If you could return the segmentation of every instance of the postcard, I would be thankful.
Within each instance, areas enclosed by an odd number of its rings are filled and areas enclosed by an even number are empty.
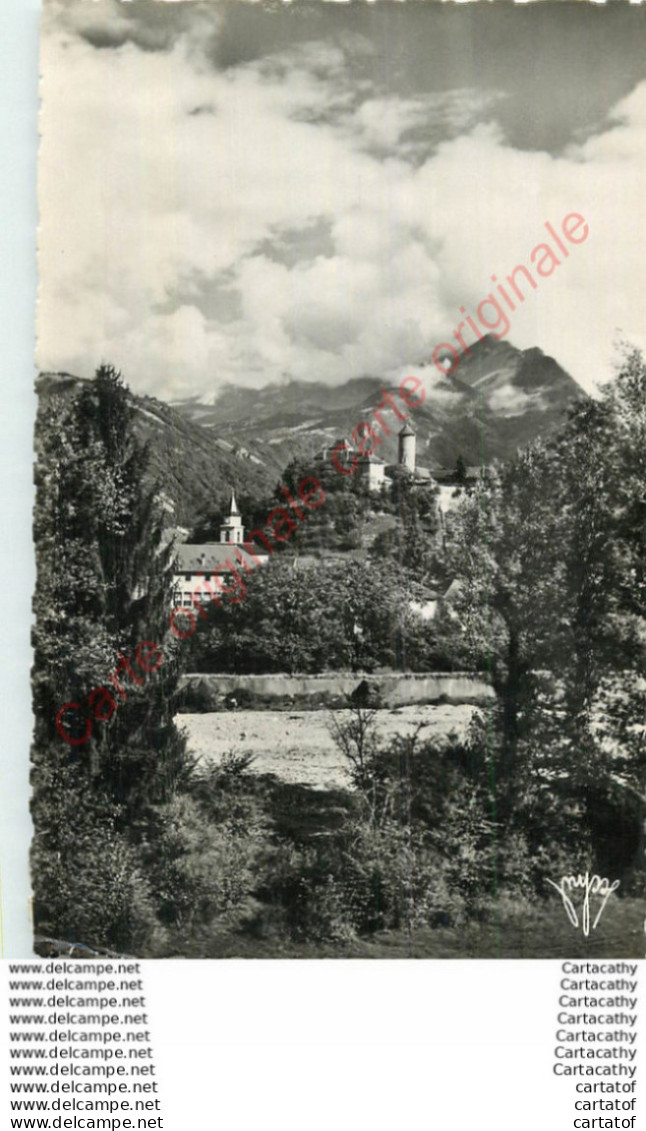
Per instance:
[[[643,955],[646,653],[646,370],[643,310],[645,19],[643,6],[582,4],[282,3],[45,0],[42,22],[35,460],[31,886],[35,955],[71,959],[567,959],[580,965],[620,964],[603,977],[631,980],[623,965]]]

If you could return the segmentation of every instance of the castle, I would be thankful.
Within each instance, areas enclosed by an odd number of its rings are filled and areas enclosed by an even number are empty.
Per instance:
[[[352,475],[365,484],[370,491],[379,491],[387,480],[392,478],[394,469],[402,469],[408,472],[416,482],[432,486],[433,478],[429,469],[416,465],[416,431],[408,420],[398,434],[398,456],[396,465],[387,465],[385,461],[373,454],[365,454],[360,449],[356,449],[346,437],[339,438],[333,445],[325,446],[315,457],[315,463],[332,465],[341,474]]]
[[[234,589],[244,592],[243,575],[250,575],[258,565],[266,564],[274,550],[266,528],[252,531],[246,539],[241,515],[232,490],[229,511],[220,525],[219,541],[200,544],[182,543],[180,530],[175,527],[174,605],[187,608],[212,599],[215,584],[219,591],[230,592]],[[482,469],[464,467],[460,484],[456,482],[455,473],[443,470],[431,474],[430,470],[417,464],[416,433],[411,423],[406,421],[398,434],[397,464],[388,465],[379,457],[354,448],[347,438],[340,438],[334,445],[324,447],[313,463],[332,465],[339,474],[354,477],[365,484],[370,492],[379,492],[403,470],[414,484],[437,490],[440,513],[452,509],[461,493],[456,487],[475,482]],[[273,532],[279,542],[284,542],[297,524],[282,507],[275,507],[268,517],[268,525],[289,526],[288,535]],[[316,490],[299,491],[305,509],[317,509],[324,501],[325,495],[319,482],[321,497],[315,501]],[[304,484],[318,483],[316,479],[306,477]],[[302,521],[305,516],[302,510],[295,509]],[[264,544],[264,550],[257,544],[260,539]],[[288,491],[283,489],[293,503]]]

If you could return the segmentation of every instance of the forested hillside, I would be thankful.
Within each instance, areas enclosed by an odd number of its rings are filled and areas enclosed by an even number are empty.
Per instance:
[[[250,452],[243,451],[235,439],[219,439],[169,406],[153,398],[129,393],[130,401],[136,409],[135,428],[140,438],[148,442],[150,456],[147,475],[162,485],[176,506],[176,516],[179,524],[191,528],[200,516],[223,504],[232,486],[253,497],[263,497],[275,484],[280,474],[279,460],[272,465]],[[40,417],[49,413],[53,404],[64,403],[89,383],[71,374],[41,374],[38,383]]]

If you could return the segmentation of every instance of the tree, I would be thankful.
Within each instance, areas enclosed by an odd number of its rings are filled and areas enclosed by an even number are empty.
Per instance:
[[[33,863],[38,915],[50,922],[69,922],[75,890],[74,829],[81,843],[80,817],[133,843],[146,835],[147,815],[154,804],[169,800],[188,769],[184,745],[173,720],[180,657],[168,629],[172,579],[171,548],[164,534],[164,513],[155,484],[150,480],[148,451],[137,436],[136,411],[118,372],[104,365],[70,400],[57,398],[40,406],[37,431],[36,499],[34,529],[37,557],[34,640],[33,699],[36,719],[33,745],[35,845]],[[131,660],[142,642],[152,642],[161,649],[161,665],[143,678],[131,679],[121,660]],[[59,893],[43,885],[46,859],[58,858]],[[128,853],[115,847],[111,859],[123,861]],[[60,716],[63,704],[80,705]],[[84,740],[87,718],[92,722],[91,734]],[[117,685],[109,679],[118,670]],[[101,688],[93,703],[90,693]]]
[[[531,709],[534,700],[536,673],[546,663],[545,648],[558,653],[561,644],[562,566],[561,560],[567,532],[561,509],[554,507],[554,461],[548,449],[539,443],[522,453],[506,467],[492,470],[461,503],[447,524],[446,552],[448,573],[460,583],[454,607],[460,619],[467,655],[472,665],[489,671],[499,697],[503,758],[510,763],[514,762],[519,737],[535,723]]]
[[[207,605],[207,617],[189,645],[193,670],[249,672],[319,672],[326,669],[371,670],[378,666],[409,668],[409,642],[420,648],[409,603],[414,589],[410,580],[390,564],[322,563],[307,568],[276,558],[249,577],[244,601]]]
[[[627,350],[615,381],[606,386],[599,400],[580,403],[572,412],[556,449],[562,502],[569,531],[566,585],[569,599],[569,628],[573,659],[570,675],[569,708],[571,715],[588,712],[609,667],[626,672],[636,670],[644,663],[644,626],[646,618],[646,366],[639,352]]]
[[[637,815],[635,798],[643,793],[646,762],[643,723],[646,701],[639,679],[646,657],[645,527],[646,523],[646,367],[639,353],[627,352],[615,380],[603,390],[598,400],[582,400],[573,406],[560,432],[548,443],[535,443],[476,488],[447,523],[447,556],[460,593],[454,605],[465,645],[473,660],[490,669],[499,698],[500,774],[518,803],[519,791],[529,785],[534,791],[550,777],[553,788],[570,796],[570,812],[583,805],[589,828],[598,833],[601,811],[616,824],[618,811],[629,814],[633,828]]]
[[[105,686],[110,698],[101,705],[101,713],[111,717],[95,725],[82,757],[118,803],[134,810],[143,800],[158,801],[171,792],[183,765],[183,747],[173,722],[173,695],[178,676],[178,653],[168,629],[173,573],[170,541],[165,538],[163,512],[155,484],[148,481],[149,453],[136,434],[136,413],[119,373],[104,365],[67,407],[56,408],[53,418],[39,420],[40,452],[34,530],[38,556],[36,604],[34,701],[38,722],[37,741],[48,740],[67,750],[54,721],[61,704],[86,700],[93,688]],[[142,641],[151,641],[162,648],[160,669],[140,684],[122,674],[120,692],[108,681],[122,657],[131,658]],[[78,720],[72,720],[72,736]]]
[[[408,470],[397,468],[390,489],[397,516],[395,526],[381,532],[374,540],[371,547],[371,555],[375,561],[383,560],[396,563],[400,570],[407,572],[412,579],[427,583],[437,575],[441,556],[439,540],[440,522],[437,490],[428,486],[416,487]]]

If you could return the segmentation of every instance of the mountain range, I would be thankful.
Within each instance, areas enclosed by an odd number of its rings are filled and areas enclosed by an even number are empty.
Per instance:
[[[324,383],[295,381],[253,389],[219,384],[206,398],[180,400],[169,405],[149,396],[132,395],[140,435],[150,443],[152,472],[175,503],[178,522],[190,528],[199,517],[221,509],[231,487],[248,499],[264,497],[275,487],[291,458],[306,458],[351,432],[381,404],[383,391],[396,392],[397,384],[390,385],[378,376],[364,376],[332,388]],[[521,350],[489,335],[463,354],[451,372],[441,372],[433,365],[416,365],[412,371],[422,380],[426,393],[424,403],[411,414],[417,435],[418,464],[433,469],[453,467],[459,455],[471,466],[510,457],[518,447],[556,428],[571,400],[586,394],[555,360],[538,349]],[[82,386],[84,380],[66,373],[44,373],[39,377],[40,412],[45,412],[49,398],[69,397]],[[396,460],[399,420],[386,410],[382,414],[388,432],[375,452],[388,463]]]
[[[414,366],[413,372],[422,380],[427,394],[424,403],[413,412],[419,463],[432,469],[454,466],[458,456],[473,465],[510,457],[518,447],[556,427],[571,400],[584,395],[580,387],[555,360],[537,348],[522,350],[488,335],[476,344],[453,365],[453,372],[441,372],[433,365]],[[226,385],[207,398],[178,401],[172,406],[187,419],[218,437],[236,443],[261,458],[265,466],[280,471],[292,457],[306,457],[343,436],[347,436],[380,405],[383,391],[396,392],[397,384],[390,386],[379,377],[365,376],[333,388],[321,383],[296,381],[254,389]],[[390,432],[375,453],[389,462],[396,460],[396,434],[401,425],[391,412],[388,425]]]

